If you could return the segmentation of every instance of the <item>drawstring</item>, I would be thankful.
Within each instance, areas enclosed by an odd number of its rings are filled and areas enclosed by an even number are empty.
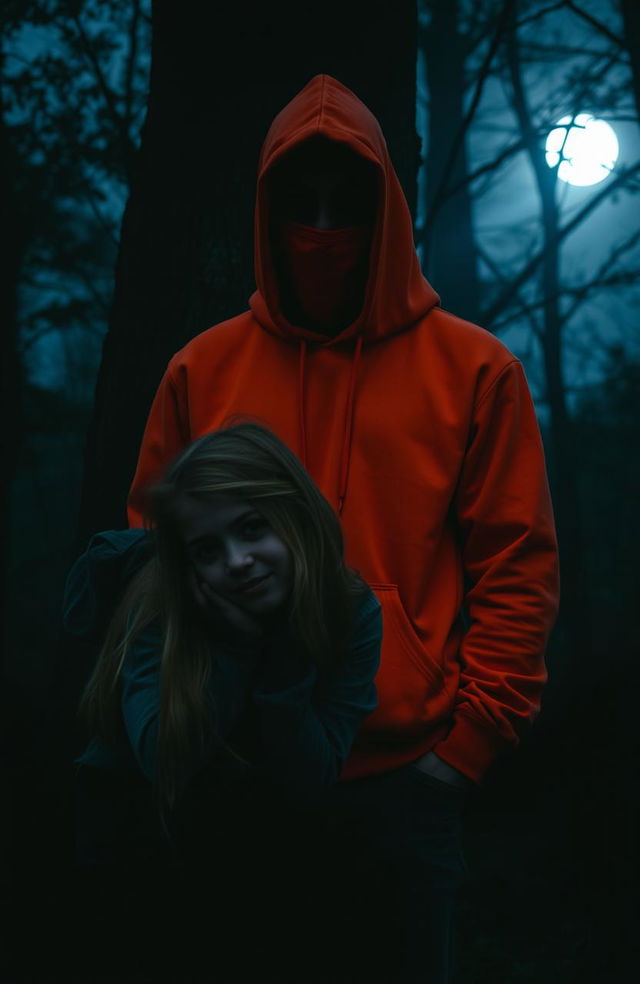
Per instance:
[[[355,351],[351,366],[347,401],[345,413],[345,429],[341,456],[338,505],[338,515],[342,514],[347,489],[351,451],[354,409],[355,386],[362,348],[363,336],[359,335],[357,339]]]
[[[300,343],[298,373],[298,399],[299,421],[299,437],[300,457],[305,469],[307,466],[307,448],[305,418],[305,368],[307,349],[307,342],[303,338]]]
[[[344,433],[340,457],[339,491],[338,498],[338,515],[342,515],[347,490],[351,452],[356,381],[362,350],[363,338],[360,334],[357,339],[354,355],[351,365],[346,406],[345,410]],[[307,350],[307,341],[303,338],[300,342],[298,373],[299,446],[300,450],[299,456],[304,466],[307,467],[307,444],[305,414],[305,374]]]

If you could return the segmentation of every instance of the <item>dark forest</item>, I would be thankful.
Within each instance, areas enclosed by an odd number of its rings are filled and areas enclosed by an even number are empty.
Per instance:
[[[469,873],[460,904],[455,984],[580,984],[629,981],[638,961],[638,725],[635,717],[640,631],[636,565],[640,539],[635,513],[640,492],[640,230],[640,7],[635,0],[427,0],[327,2],[317,9],[295,2],[227,4],[138,0],[18,0],[4,4],[2,19],[1,161],[4,450],[2,611],[4,651],[2,698],[3,831],[1,972],[6,982],[62,980],[74,942],[66,900],[69,879],[71,769],[79,738],[76,705],[87,675],[86,654],[62,632],[60,609],[66,574],[94,531],[126,527],[126,502],[149,406],[170,357],[197,334],[245,309],[253,287],[253,215],[258,152],[272,118],[316,73],[328,73],[353,90],[378,118],[412,213],[418,257],[444,308],[495,333],[524,364],[543,436],[560,545],[563,600],[547,653],[549,676],[540,716],[518,748],[498,761],[468,807],[464,839]],[[580,166],[566,148],[582,113],[607,125]],[[107,978],[96,965],[85,980],[147,981],[140,971]],[[563,138],[546,143],[563,120]]]

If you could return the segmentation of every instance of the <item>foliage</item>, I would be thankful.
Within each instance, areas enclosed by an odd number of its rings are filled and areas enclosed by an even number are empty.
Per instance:
[[[23,436],[10,496],[7,565],[7,674],[14,681],[23,679],[31,703],[48,687],[62,588],[73,548],[82,473],[85,434],[110,307],[121,217],[133,175],[146,100],[150,53],[150,0],[79,0],[24,0],[5,5],[1,30],[2,125],[8,151],[16,215],[10,269],[19,271],[17,290],[17,326],[5,336],[16,341],[22,371],[11,411],[18,437]]]
[[[84,396],[89,401],[98,355],[94,337],[105,332],[121,216],[135,168],[136,152],[146,101],[150,38],[148,3],[114,0],[65,3],[58,0],[10,3],[3,25],[3,92],[6,125],[17,162],[16,192],[22,221],[22,278],[19,293],[19,344],[27,375],[53,386],[65,383],[65,368],[43,374],[40,364],[54,335],[73,330],[87,333],[88,351],[93,353]]]

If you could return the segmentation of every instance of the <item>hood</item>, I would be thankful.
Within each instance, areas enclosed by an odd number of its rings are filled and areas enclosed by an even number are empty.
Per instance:
[[[133,576],[152,555],[152,540],[150,534],[144,529],[102,531],[91,538],[87,549],[77,560],[69,572],[65,585],[63,605],[63,626],[70,635],[101,642],[125,587]]]
[[[255,270],[257,290],[250,298],[251,311],[264,329],[282,338],[320,342],[329,345],[359,336],[367,343],[398,332],[414,324],[439,302],[439,297],[422,274],[414,245],[411,215],[399,181],[390,159],[385,140],[378,122],[368,108],[346,87],[330,76],[322,74],[314,77],[275,118],[268,131],[260,153],[255,214]],[[341,143],[373,164],[378,172],[378,209],[372,235],[369,270],[363,305],[359,317],[339,334],[331,338],[289,323],[280,310],[279,294],[269,235],[269,194],[266,176],[280,158],[306,140],[319,136]]]

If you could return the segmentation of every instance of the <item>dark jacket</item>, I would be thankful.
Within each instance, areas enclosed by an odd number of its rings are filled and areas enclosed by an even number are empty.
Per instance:
[[[335,670],[321,672],[300,653],[285,619],[274,629],[259,652],[239,658],[234,639],[212,639],[211,696],[217,742],[209,751],[229,765],[240,761],[225,749],[225,743],[239,749],[247,764],[245,768],[303,795],[324,788],[338,779],[360,723],[376,706],[375,674],[378,668],[382,628],[379,602],[366,586],[357,601],[351,634],[344,656]],[[122,721],[119,739],[109,746],[94,737],[78,760],[79,765],[122,775],[140,773],[153,783],[156,775],[160,694],[161,631],[157,624],[151,624],[134,639],[123,665],[120,681]],[[69,573],[65,594],[64,623],[69,633],[94,637],[97,647],[125,582],[150,557],[150,535],[142,529],[98,533]],[[207,761],[192,762],[185,770],[184,785]]]

